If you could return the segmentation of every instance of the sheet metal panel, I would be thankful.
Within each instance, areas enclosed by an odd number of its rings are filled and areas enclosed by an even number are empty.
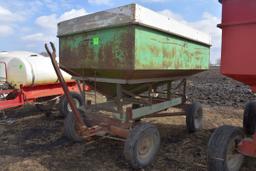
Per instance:
[[[180,37],[168,34],[145,27],[136,27],[135,32],[135,64],[134,69],[137,70],[198,70],[205,70],[209,68],[209,62],[210,50],[209,46],[205,46],[192,41],[188,41]]]
[[[73,35],[65,36],[60,38],[60,61],[61,65],[78,74],[77,76],[119,79],[131,80],[132,79],[142,79],[161,78],[183,76],[191,75],[198,72],[203,71],[208,69],[209,65],[210,47],[200,44],[167,34],[155,30],[140,26],[134,26],[130,27],[126,26],[121,27],[111,28]]]
[[[58,24],[58,36],[63,36],[65,35],[89,31],[109,27],[113,27],[130,24],[136,24],[141,25],[159,30],[165,32],[189,39],[195,41],[209,45],[211,45],[211,40],[210,36],[181,23],[171,18],[168,18],[160,14],[149,9],[143,7],[137,4],[128,5],[112,9],[84,16],[62,22]]]
[[[256,61],[256,50],[255,46],[256,38],[256,0],[222,0],[222,23],[220,26],[222,29],[222,43],[221,66],[221,70],[223,74],[237,80],[249,85],[253,87],[252,90],[256,92],[256,69],[255,65]]]

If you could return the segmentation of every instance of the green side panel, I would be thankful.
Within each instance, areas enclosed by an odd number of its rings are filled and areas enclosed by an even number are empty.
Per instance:
[[[105,70],[112,69],[133,69],[134,62],[134,27],[119,27],[117,28],[111,28],[94,31],[77,34],[68,36],[60,37],[60,63],[70,69],[75,70],[81,73],[85,69],[101,69]]]
[[[209,46],[204,45],[188,40],[175,36],[161,32],[148,28],[140,26],[137,26],[135,30],[135,69],[138,70],[152,69],[157,70],[204,70],[209,68],[210,48]]]
[[[79,33],[59,37],[60,39],[60,63],[65,70],[74,76],[89,77],[93,77],[123,80],[121,81],[152,79],[152,81],[158,78],[169,78],[186,77],[203,71],[208,69],[209,63],[210,47],[188,40],[142,26],[134,25],[127,25],[118,27],[101,29],[93,31]],[[97,83],[97,89],[103,94],[110,97],[115,95],[115,86],[113,85],[101,83]],[[115,83],[115,80],[110,80],[114,83]]]

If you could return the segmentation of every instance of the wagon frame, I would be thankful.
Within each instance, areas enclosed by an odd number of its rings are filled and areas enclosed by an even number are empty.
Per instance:
[[[193,103],[192,105],[186,104],[186,85],[187,83],[185,78],[180,77],[180,81],[174,85],[173,83],[178,80],[176,78],[172,78],[141,80],[126,82],[116,79],[102,79],[98,78],[72,77],[79,82],[90,85],[95,90],[95,104],[92,104],[91,101],[85,101],[84,107],[79,109],[75,106],[66,84],[58,66],[55,60],[56,57],[54,44],[52,42],[51,45],[53,50],[52,54],[46,44],[45,46],[53,64],[55,70],[66,95],[72,111],[66,118],[64,124],[64,132],[67,137],[74,141],[89,141],[96,137],[95,136],[113,139],[125,142],[124,150],[124,154],[126,158],[134,168],[141,168],[150,164],[155,157],[160,145],[160,136],[156,127],[151,124],[139,122],[141,118],[149,117],[186,116],[186,120],[188,132],[192,133],[202,128],[202,106],[198,103]],[[99,103],[96,102],[97,82],[102,82],[116,85],[116,96],[112,97],[107,97],[107,102]],[[176,112],[168,112],[167,110],[172,107],[182,109],[182,111]],[[137,85],[132,89],[126,90],[123,86],[129,84]],[[137,94],[133,93],[138,89],[143,89],[145,93]],[[112,117],[105,116],[102,111],[108,112],[112,113]],[[86,100],[86,94],[79,88],[81,94]],[[162,97],[154,96],[161,93]],[[157,88],[162,87],[161,91]]]

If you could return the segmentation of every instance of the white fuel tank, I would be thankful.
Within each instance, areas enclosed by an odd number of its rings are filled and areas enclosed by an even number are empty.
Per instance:
[[[20,88],[20,85],[27,86],[29,86],[41,84],[45,84],[54,83],[58,81],[57,76],[53,67],[51,61],[49,57],[45,57],[41,55],[35,53],[22,51],[16,51],[14,52],[0,52],[0,82],[6,82],[6,81],[14,87],[18,89]],[[62,73],[66,81],[72,80],[71,79],[71,75],[63,71],[62,72]]]
[[[16,57],[21,58],[36,56],[41,55],[30,52],[24,51],[13,51],[9,52],[5,51],[1,51],[0,54],[0,82],[5,82],[7,81],[6,77],[7,79],[7,67],[9,63],[9,62],[11,59]]]
[[[36,56],[38,57],[18,58],[12,58],[9,62],[7,68],[7,80],[10,84],[16,88],[19,88],[21,84],[22,85],[25,86],[29,86],[41,84],[53,83],[58,82],[58,79],[54,69],[51,62],[50,58]],[[66,72],[62,71],[62,74],[66,81],[72,80],[71,79],[71,75],[67,74]]]

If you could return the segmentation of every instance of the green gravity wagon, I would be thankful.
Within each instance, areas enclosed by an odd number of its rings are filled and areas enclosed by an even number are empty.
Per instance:
[[[95,92],[95,100],[88,100],[86,94],[81,90],[85,100],[84,107],[79,109],[79,116],[71,113],[66,117],[65,124],[65,135],[74,141],[89,140],[99,137],[104,137],[124,141],[124,151],[125,157],[134,168],[141,168],[146,166],[152,162],[160,146],[160,139],[158,129],[153,125],[145,122],[144,118],[155,117],[166,117],[166,120],[171,119],[170,116],[186,116],[187,129],[190,133],[202,128],[202,106],[198,103],[188,104],[186,101],[186,78],[192,75],[209,69],[210,44],[210,37],[203,33],[173,19],[161,15],[155,12],[136,4],[132,4],[117,8],[95,13],[65,21],[58,24],[59,49],[60,57],[60,68],[71,74],[78,82],[90,85],[95,91],[106,97],[106,101],[98,104]],[[77,124],[78,118],[82,118],[84,126]]]

